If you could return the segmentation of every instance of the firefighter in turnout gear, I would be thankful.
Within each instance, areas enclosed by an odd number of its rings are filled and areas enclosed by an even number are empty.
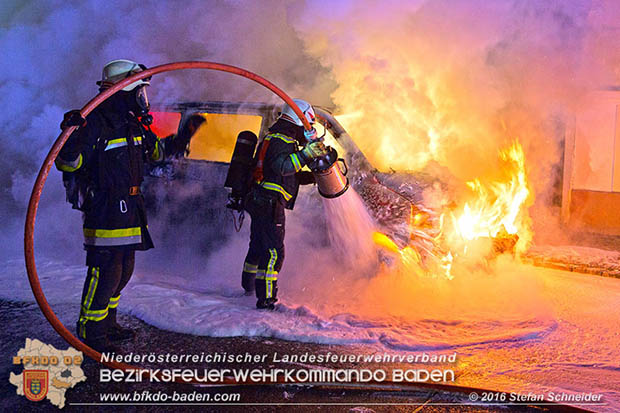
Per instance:
[[[289,105],[285,105],[279,119],[270,127],[269,132],[258,146],[254,160],[253,183],[245,201],[245,208],[251,216],[251,229],[249,249],[244,264],[242,276],[242,285],[248,295],[255,289],[258,309],[274,309],[277,298],[277,278],[284,259],[285,209],[293,209],[300,185],[315,183],[314,177],[310,171],[302,171],[302,168],[314,159],[325,154],[326,149],[322,142],[316,141],[316,130],[305,131],[302,122]],[[314,111],[311,105],[301,99],[293,99],[311,125],[316,121]],[[299,145],[305,145],[301,151]]]
[[[147,250],[154,247],[148,231],[144,200],[140,190],[145,168],[144,161],[157,162],[163,159],[163,150],[158,138],[151,132],[149,125],[152,119],[148,113],[149,107],[146,91],[150,78],[145,78],[129,85],[109,98],[83,120],[78,110],[67,113],[61,127],[78,126],[61,150],[56,161],[57,168],[63,172],[63,179],[67,192],[67,200],[83,212],[84,246],[87,252],[86,262],[88,270],[82,294],[80,315],[77,324],[78,335],[86,344],[98,351],[105,351],[113,348],[111,342],[133,338],[133,331],[122,327],[115,320],[121,292],[131,277],[134,266],[135,250]],[[105,65],[101,81],[97,82],[100,91],[147,67],[128,60],[115,60]]]

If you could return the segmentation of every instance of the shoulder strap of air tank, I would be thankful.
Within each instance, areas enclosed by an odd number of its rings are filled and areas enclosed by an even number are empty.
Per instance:
[[[266,135],[264,139],[260,150],[257,157],[256,166],[253,172],[253,176],[254,180],[258,183],[262,182],[264,178],[264,160],[270,143],[272,138],[276,138],[281,140],[288,144],[296,143],[295,139],[280,133],[271,133]]]
[[[264,161],[266,154],[268,148],[271,140],[271,133],[264,138],[262,144],[261,142],[261,147],[257,157],[256,164],[253,174],[254,181],[258,183],[262,182],[264,178]]]

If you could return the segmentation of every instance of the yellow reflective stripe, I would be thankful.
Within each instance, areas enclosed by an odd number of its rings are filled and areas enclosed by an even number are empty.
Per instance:
[[[75,161],[69,162],[65,161],[60,158],[57,158],[55,162],[58,169],[65,172],[73,172],[77,170],[81,167],[83,163],[83,159],[82,154],[79,154],[78,159],[77,157]]]
[[[260,185],[266,189],[271,190],[278,192],[283,195],[284,199],[288,202],[292,197],[292,195],[287,192],[283,187],[277,184],[269,182],[264,182]]]
[[[109,140],[108,142],[108,146],[111,145],[119,143],[126,143],[126,138],[116,138],[118,139]]]
[[[278,277],[276,276],[256,275],[256,279],[262,280],[277,281]]]
[[[108,312],[108,308],[110,307],[106,307],[105,309],[99,310],[89,310],[82,308],[82,310],[83,314],[88,315],[95,316],[104,314]]]
[[[258,269],[258,266],[253,264],[247,263],[248,262],[244,263],[243,272],[253,273],[257,273]]]
[[[127,143],[126,138],[116,138],[118,139],[109,140],[104,151],[106,151],[120,147],[128,146],[127,145]]]
[[[81,338],[86,338],[85,329],[85,324],[87,320],[83,317],[81,315],[78,322],[79,326],[79,332],[78,332]]]
[[[276,270],[275,272],[274,270],[275,264],[277,260],[277,253],[276,249],[272,248],[268,250],[270,254],[270,259],[268,263],[266,274],[277,274]]]
[[[105,312],[105,314],[99,315],[86,315],[84,314],[80,316],[80,321],[82,320],[99,321],[103,320],[107,317],[108,313],[108,309],[106,307]]]
[[[83,304],[84,309],[88,310],[92,303],[96,289],[98,285],[99,277],[99,267],[93,267],[91,272],[92,276],[89,284],[89,288]]]
[[[289,137],[280,133],[273,133],[268,135],[282,140],[283,141],[287,143],[294,143],[296,142],[294,138]]]
[[[112,297],[110,298],[108,308],[114,309],[112,308],[117,308],[120,297],[120,293],[117,297]]]
[[[94,229],[84,228],[83,231],[85,237],[93,238],[91,237],[100,238],[119,238],[124,237],[137,236],[141,235],[141,227],[133,227],[131,228],[127,228],[110,230],[104,229]]]
[[[91,272],[92,277],[89,283],[89,287],[83,303],[82,302],[80,317],[78,322],[79,328],[79,334],[82,338],[86,338],[86,321],[102,321],[108,316],[108,307],[100,310],[91,310],[90,307],[92,304],[98,284],[100,272],[100,267],[92,267]]]
[[[266,274],[270,275],[265,275],[266,287],[266,298],[271,298],[273,293],[273,281],[277,280],[277,273],[274,269],[277,258],[277,250],[272,247],[269,251],[270,255],[270,259],[268,263]]]
[[[93,267],[91,270],[91,275],[92,275],[87,292],[86,296],[84,298],[82,305],[84,308],[88,308],[90,300],[89,296],[90,297],[93,293],[94,289],[93,288],[95,280],[94,273],[95,268]]]
[[[290,157],[296,172],[299,172],[302,168],[302,166],[297,154],[298,153],[294,153],[290,155]]]
[[[127,146],[127,138],[123,137],[124,138],[118,138],[107,141],[107,145],[106,146],[105,151],[121,147]],[[140,145],[142,142],[142,136],[135,136],[137,137],[133,137],[134,141],[135,144]]]
[[[157,162],[162,160],[163,158],[163,153],[164,152],[160,151],[160,141],[158,138],[155,145],[155,148],[151,156],[151,158],[152,160]]]

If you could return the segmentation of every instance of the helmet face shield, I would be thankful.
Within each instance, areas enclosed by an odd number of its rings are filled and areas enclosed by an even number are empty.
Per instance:
[[[142,112],[143,113],[148,113],[150,106],[148,99],[148,97],[145,85],[142,85],[136,88],[135,97],[136,103]]]

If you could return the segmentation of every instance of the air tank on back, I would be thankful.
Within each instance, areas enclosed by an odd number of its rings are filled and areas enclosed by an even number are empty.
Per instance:
[[[249,188],[251,176],[253,159],[258,139],[256,135],[250,131],[242,131],[238,135],[224,186],[231,189],[231,193],[229,196],[228,208],[239,210],[243,210],[242,201]]]

